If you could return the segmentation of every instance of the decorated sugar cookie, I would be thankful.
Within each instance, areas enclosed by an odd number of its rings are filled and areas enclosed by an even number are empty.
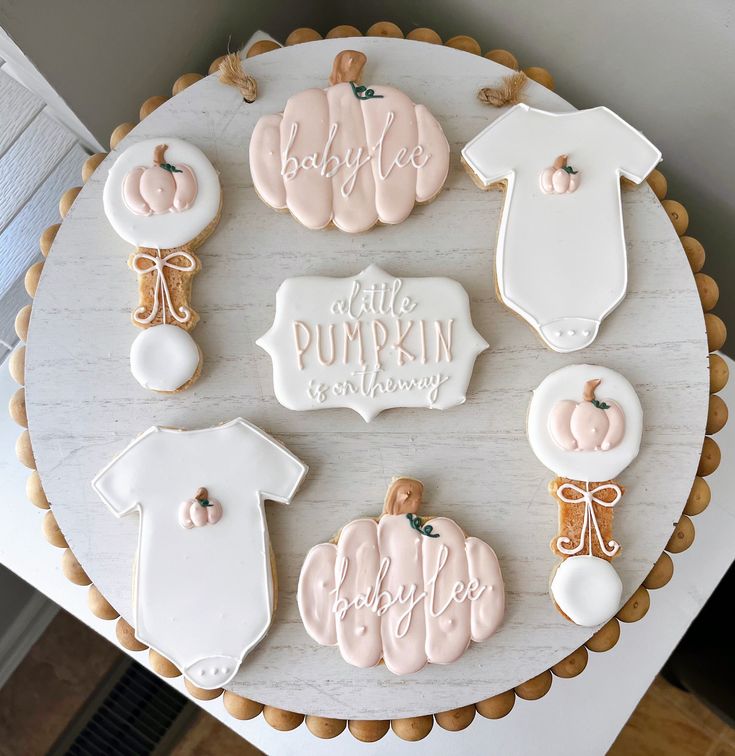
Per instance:
[[[640,184],[661,159],[661,153],[641,134],[605,107],[562,113],[552,113],[517,104],[497,118],[462,149],[462,159],[476,183],[485,189],[498,181],[507,181],[507,192],[497,240],[495,274],[500,301],[527,321],[552,350],[568,353],[589,346],[596,337],[602,320],[621,302],[627,290],[627,260],[622,218],[620,176]]]
[[[468,295],[459,283],[447,278],[396,278],[373,264],[352,278],[300,277],[285,279],[276,294],[276,316],[271,329],[256,342],[272,356],[275,396],[282,405],[294,411],[348,406],[369,421],[388,407],[424,407],[444,409],[463,403],[477,355],[489,346],[472,325]]]
[[[367,58],[361,52],[346,50],[336,56],[327,89],[308,89],[292,96],[287,102],[282,114],[263,116],[256,125],[251,138],[249,152],[250,167],[255,189],[264,202],[277,210],[287,210],[308,229],[322,229],[332,224],[343,231],[351,233],[366,231],[377,223],[394,224],[405,221],[416,203],[428,203],[439,193],[447,177],[449,164],[449,146],[441,127],[426,107],[415,103],[405,94],[391,86],[359,84]]]
[[[290,502],[306,474],[307,467],[278,442],[240,417],[226,424],[198,430],[152,427],[136,438],[97,475],[92,484],[95,491],[117,517],[138,513],[140,532],[134,579],[134,622],[136,637],[173,662],[194,685],[206,689],[220,688],[234,677],[244,657],[263,639],[271,623],[277,590],[263,501]]]
[[[559,507],[558,532],[551,543],[552,552],[564,560],[555,568],[550,585],[551,595],[559,610],[571,621],[584,626],[594,626],[606,621],[619,610],[623,584],[610,561],[620,553],[621,546],[613,537],[613,515],[626,490],[614,479],[637,457],[642,433],[642,409],[635,390],[623,376],[607,368],[590,365],[571,365],[550,374],[534,392],[528,415],[528,434],[532,449],[542,463],[558,475],[548,486]]]
[[[205,155],[197,148],[180,139],[160,138],[139,142],[124,150],[110,170],[103,195],[105,212],[112,226],[120,236],[137,248],[129,259],[129,266],[138,275],[139,303],[132,313],[132,323],[143,330],[133,342],[130,354],[131,371],[136,380],[145,388],[163,392],[173,392],[188,387],[198,376],[201,369],[201,352],[190,334],[199,318],[190,303],[193,276],[202,268],[195,250],[212,233],[220,217],[222,196],[218,174]]]
[[[360,668],[375,667],[382,659],[390,672],[399,675],[415,673],[428,663],[447,664],[456,661],[472,642],[486,641],[501,625],[505,604],[504,585],[497,557],[490,546],[477,538],[467,536],[452,519],[418,515],[424,486],[412,478],[396,478],[388,489],[382,514],[377,519],[367,518],[350,521],[332,542],[319,544],[308,552],[300,574],[297,599],[302,620],[309,635],[321,645],[338,646],[344,661]]]

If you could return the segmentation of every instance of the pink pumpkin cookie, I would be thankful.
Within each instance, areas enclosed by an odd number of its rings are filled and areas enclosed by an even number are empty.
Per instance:
[[[399,675],[415,673],[428,663],[447,664],[456,661],[472,642],[486,641],[498,628],[503,618],[505,602],[503,581],[497,557],[490,546],[477,538],[468,538],[451,518],[418,516],[424,485],[412,478],[396,478],[389,487],[381,517],[354,520],[346,525],[332,542],[319,544],[309,551],[301,571],[297,598],[302,620],[309,635],[321,645],[338,646],[344,660],[360,668],[375,667],[382,659],[390,672]]]
[[[251,138],[249,153],[250,167],[255,189],[264,202],[277,210],[287,210],[308,229],[323,229],[331,224],[348,233],[365,232],[377,223],[394,224],[405,221],[416,203],[428,203],[439,193],[447,177],[449,165],[449,145],[440,125],[425,106],[415,103],[404,93],[392,87],[374,85],[367,87],[359,84],[366,57],[362,52],[346,50],[336,55],[328,89],[308,89],[290,97],[282,114],[262,116],[256,125]]]

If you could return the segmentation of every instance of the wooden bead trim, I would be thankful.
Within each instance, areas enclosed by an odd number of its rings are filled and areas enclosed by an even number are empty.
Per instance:
[[[588,661],[587,651],[604,652],[614,647],[620,637],[620,622],[636,622],[646,614],[650,605],[649,591],[664,586],[674,573],[670,553],[680,553],[694,541],[694,526],[689,518],[703,511],[710,502],[710,490],[703,477],[715,471],[721,459],[719,447],[709,434],[720,431],[728,419],[728,409],[721,397],[711,396],[700,465],[682,515],[664,551],[643,582],[617,614],[578,649],[543,673],[507,691],[469,706],[431,715],[392,720],[344,720],[300,714],[265,705],[221,689],[207,691],[184,681],[189,694],[200,700],[212,700],[223,694],[224,707],[235,719],[246,720],[262,714],[270,726],[285,731],[295,729],[306,719],[306,727],[318,738],[334,738],[348,726],[355,739],[371,743],[383,737],[391,726],[398,738],[418,742],[432,730],[434,719],[445,730],[458,731],[468,727],[477,712],[492,720],[508,715],[517,697],[534,701],[549,692],[554,676],[568,678],[582,673]],[[694,276],[705,316],[709,352],[717,352],[727,339],[723,320],[710,312],[719,299],[719,288],[713,278],[700,272],[705,262],[705,250],[695,238],[685,235],[690,221],[685,207],[674,200],[666,199],[668,187],[665,176],[656,169],[646,179],[673,223]],[[67,578],[78,585],[89,585],[88,603],[93,615],[108,620],[117,619],[116,634],[121,646],[133,652],[149,648],[134,637],[134,630],[114,609],[89,579],[69,548],[50,510],[43,519],[42,529],[49,543],[63,549],[62,570]],[[26,495],[35,506],[47,510],[49,506],[36,470],[28,431],[24,429],[15,446],[20,461],[32,469],[26,485]],[[714,395],[726,386],[730,370],[718,354],[710,354],[710,393]],[[163,677],[179,677],[182,672],[158,652],[148,649],[151,668]],[[23,386],[26,348],[21,346],[10,357],[11,376]],[[390,22],[379,22],[368,28],[366,35],[403,38],[402,29]],[[552,74],[542,67],[523,68],[527,77],[553,91],[555,84]],[[520,65],[513,54],[501,48],[484,54],[488,59],[517,71]],[[27,341],[32,306],[27,305],[16,315],[15,330],[21,341]],[[444,44],[474,54],[482,54],[476,39],[460,34]],[[316,30],[300,27],[287,36],[287,46],[322,38]],[[407,34],[407,39],[442,45],[441,36],[432,29],[417,28]],[[26,421],[23,388],[11,399],[10,414],[16,422]],[[34,297],[44,263],[35,263],[25,276],[29,296]],[[110,138],[110,149],[115,149],[137,124],[128,122],[115,127]],[[44,231],[38,245],[46,258],[61,224],[53,224]],[[362,36],[356,27],[344,25],[332,28],[325,36],[329,39]],[[178,78],[171,89],[174,96],[204,77],[191,72]],[[247,49],[246,58],[280,48],[273,40],[260,40]],[[58,207],[63,220],[82,187],[74,187],[63,194]],[[107,155],[99,152],[86,160],[81,177],[85,183]],[[169,99],[164,96],[153,96],[144,102],[139,113],[141,120]],[[217,72],[225,56],[217,57],[210,66],[209,75]]]

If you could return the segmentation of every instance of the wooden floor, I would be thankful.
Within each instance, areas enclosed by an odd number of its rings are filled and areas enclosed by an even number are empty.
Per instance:
[[[93,631],[65,612],[59,612],[46,631],[0,691],[0,756],[34,756],[46,753],[122,653]],[[735,731],[719,719],[695,698],[657,677],[620,734],[610,751],[611,756],[735,756]],[[203,710],[172,751],[172,756],[250,756],[261,752]],[[461,748],[461,734],[457,743]]]

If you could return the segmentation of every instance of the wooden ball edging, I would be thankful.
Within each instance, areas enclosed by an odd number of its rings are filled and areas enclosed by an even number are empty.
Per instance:
[[[674,568],[673,561],[668,553],[664,550],[654,565],[648,575],[644,580],[642,585],[648,590],[656,590],[666,585],[670,580],[673,575]]]
[[[610,650],[616,645],[620,637],[620,625],[617,618],[613,617],[594,634],[585,644],[588,650],[598,653],[602,653]]]
[[[274,707],[264,704],[262,713],[266,722],[272,727],[280,731],[290,731],[297,728],[304,720],[305,716],[302,714]]]
[[[366,743],[376,742],[386,735],[390,726],[390,720],[348,720],[348,728],[350,732],[356,739]]]
[[[83,187],[73,187],[65,191],[59,202],[59,213],[62,219],[65,218],[81,190]]]
[[[359,37],[363,36],[359,29],[351,25],[338,25],[329,30],[325,36],[326,39],[334,39],[341,38],[339,39],[354,37]]]
[[[14,350],[9,357],[8,364],[9,372],[12,379],[21,386],[25,384],[25,363],[26,347],[22,345]]]
[[[696,239],[685,235],[680,237],[683,248],[693,273],[697,273],[703,268],[706,257],[704,249],[700,242]]]
[[[135,652],[139,652],[147,650],[148,646],[140,641],[136,638],[134,629],[127,621],[120,617],[117,621],[115,630],[117,639],[121,646],[127,650]]]
[[[695,281],[704,313],[712,310],[716,305],[719,299],[719,287],[714,279],[710,276],[701,272],[696,272],[694,276]]]
[[[51,510],[48,510],[44,516],[42,522],[42,532],[48,543],[57,548],[65,549],[68,548],[68,544]]]
[[[685,207],[676,200],[664,199],[661,203],[672,223],[678,236],[681,236],[685,234],[689,224],[689,217]]]
[[[728,419],[729,412],[727,405],[721,397],[715,394],[710,396],[706,429],[706,433],[710,435],[718,433],[725,425]]]
[[[689,548],[695,540],[695,529],[691,520],[688,516],[683,514],[674,529],[670,538],[665,547],[666,552],[675,554],[680,553]]]
[[[698,468],[697,475],[701,477],[705,477],[711,474],[718,468],[721,461],[721,452],[717,443],[711,437],[705,436]]]
[[[490,719],[499,719],[508,715],[515,705],[516,698],[516,694],[514,690],[510,690],[476,703],[475,707],[478,713],[485,718]]]
[[[87,598],[89,608],[94,615],[100,619],[110,621],[118,618],[119,614],[109,602],[104,597],[93,583],[89,587]]]
[[[19,310],[14,323],[16,334],[21,341],[27,341],[29,327],[32,307],[29,303]]]
[[[722,390],[727,385],[729,378],[729,368],[727,364],[721,356],[717,354],[709,354],[710,393],[714,394]]]
[[[86,183],[101,163],[107,156],[108,153],[96,153],[90,156],[85,162],[82,167],[82,181]],[[58,223],[57,228],[58,230]]]
[[[24,428],[28,428],[28,421],[26,409],[25,394],[25,390],[22,385],[11,397],[9,401],[9,413],[12,420],[17,424]]]
[[[306,27],[302,27],[294,30],[288,35],[285,41],[285,46],[291,46],[308,42],[317,41],[322,39],[321,33],[312,28]]]
[[[214,700],[222,695],[225,690],[221,688],[211,689],[211,690],[200,688],[192,683],[187,679],[184,679],[184,683],[185,687],[191,696],[198,700],[205,701],[209,701]]]
[[[551,672],[558,677],[567,679],[575,677],[583,672],[587,665],[588,659],[588,653],[585,645],[580,647],[551,667]]]
[[[182,675],[178,667],[165,657],[153,649],[149,648],[148,653],[149,664],[155,673],[162,677],[169,679],[176,678]]]
[[[475,705],[469,705],[442,712],[438,712],[434,716],[437,724],[444,729],[453,732],[464,730],[471,724],[475,717],[476,711]]]
[[[442,45],[443,43],[441,36],[434,30],[426,27],[421,27],[414,29],[406,35],[406,38],[413,41],[418,41],[433,44]]]
[[[656,196],[660,201],[665,199],[668,187],[667,181],[664,175],[657,169],[653,169],[646,179],[647,182]]]
[[[321,739],[331,739],[341,734],[347,726],[346,720],[333,718],[315,716],[313,715],[306,715],[305,720],[306,726],[313,735]]]
[[[142,121],[155,111],[159,107],[169,100],[168,96],[161,95],[154,95],[154,96],[147,98],[140,107],[139,112],[139,120]]]
[[[369,27],[366,33],[366,36],[373,36],[403,39],[404,35],[400,27],[394,23],[387,21],[382,21],[376,23]]]
[[[135,128],[136,124],[132,122],[126,122],[118,125],[112,132],[110,138],[110,147],[113,151],[123,139]]]
[[[87,586],[91,584],[91,580],[74,555],[71,549],[67,548],[63,553],[61,563],[63,575],[72,583],[79,586]]]
[[[551,91],[555,91],[555,80],[549,71],[541,67],[534,66],[523,69],[523,71],[527,77]]]
[[[458,50],[477,55],[481,55],[482,53],[481,47],[477,40],[470,36],[464,35],[457,35],[447,40],[444,45]]]
[[[18,460],[27,468],[35,470],[36,466],[29,433],[27,429],[26,429],[21,432],[16,441],[15,449]]]
[[[50,251],[61,224],[57,223],[46,228],[41,235],[39,242],[40,251],[44,257],[47,257]],[[86,166],[87,164],[92,158],[88,158],[84,165]]]
[[[684,509],[683,513],[688,516],[696,516],[705,510],[709,504],[711,499],[711,490],[708,483],[702,477],[695,477],[693,485],[686,503]]]
[[[395,719],[391,720],[390,726],[396,736],[402,740],[410,742],[416,742],[426,738],[433,728],[435,718],[431,715],[425,715],[423,716]]]
[[[195,72],[184,74],[177,78],[172,87],[172,96],[176,96],[186,89],[204,78],[202,74]]]
[[[516,695],[525,700],[536,700],[544,696],[548,692],[551,687],[553,680],[551,670],[547,670],[514,688]]]
[[[245,57],[249,58],[275,50],[280,48],[282,46],[273,40],[265,39],[256,41],[247,51]]]
[[[645,587],[642,584],[633,594],[618,612],[616,616],[620,621],[629,623],[638,621],[644,617],[650,607],[650,595]]]
[[[39,284],[44,265],[44,261],[42,260],[31,265],[27,270],[24,279],[24,284],[27,294],[32,298],[34,298]]]
[[[725,343],[727,336],[727,330],[725,324],[718,316],[708,312],[704,314],[705,325],[708,343],[708,350],[711,352],[719,351]]]
[[[484,57],[490,60],[513,70],[518,70],[519,66],[517,58],[509,51],[502,49],[495,49],[485,53]]]
[[[49,503],[41,484],[40,477],[37,471],[33,470],[27,479],[26,484],[26,496],[33,505],[40,509],[48,510],[50,507]]]
[[[223,704],[228,713],[236,719],[243,721],[252,719],[260,715],[264,708],[263,704],[259,703],[238,695],[225,689],[223,699]]]

